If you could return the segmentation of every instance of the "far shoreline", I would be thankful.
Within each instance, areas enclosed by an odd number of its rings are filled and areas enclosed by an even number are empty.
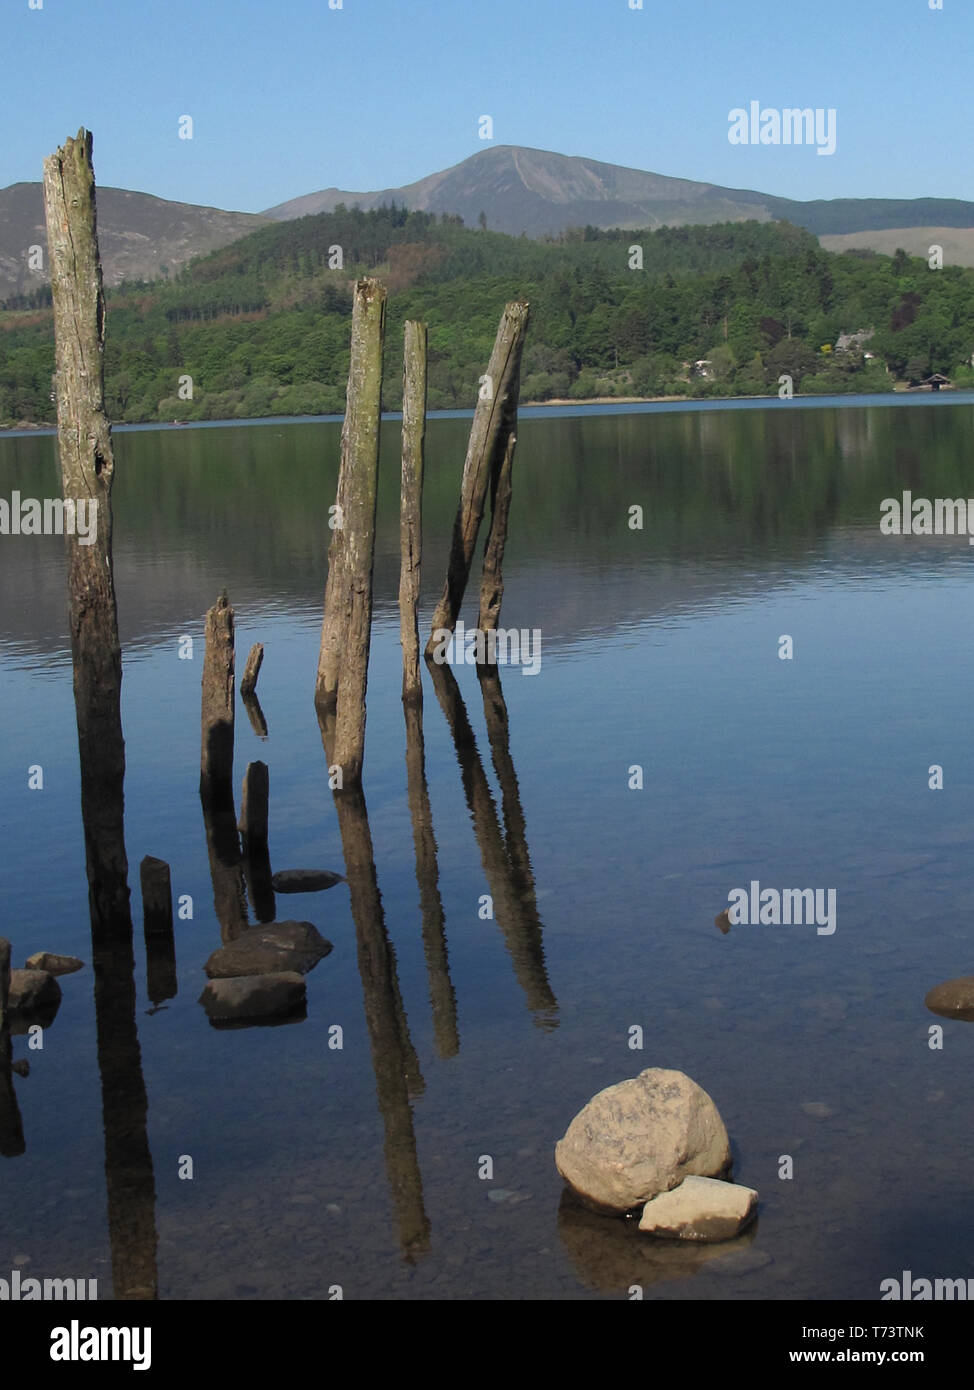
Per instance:
[[[933,391],[898,384],[886,392],[796,395],[785,400],[775,394],[738,396],[701,396],[673,395],[642,397],[603,396],[587,398],[552,398],[542,401],[521,401],[519,410],[573,409],[580,408],[667,405],[685,405],[692,410],[715,409],[752,404],[778,407],[853,406],[857,403],[902,405],[910,401],[924,403],[952,397],[962,402],[974,399],[974,388],[948,387]],[[280,423],[341,423],[343,414],[301,416],[269,415],[260,417],[111,423],[112,433],[172,429],[239,427]],[[18,422],[0,425],[0,438],[36,435],[57,435],[57,422]],[[474,409],[447,408],[429,410],[426,418],[473,418]],[[381,420],[401,420],[401,411],[383,410]]]

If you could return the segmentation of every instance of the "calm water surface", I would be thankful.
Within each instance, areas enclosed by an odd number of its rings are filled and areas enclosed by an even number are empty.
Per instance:
[[[0,1272],[98,1279],[102,1298],[127,1259],[155,1262],[161,1298],[323,1298],[337,1284],[348,1298],[624,1298],[634,1282],[659,1299],[877,1298],[887,1276],[974,1276],[974,1195],[970,1176],[974,1027],[945,1021],[942,1050],[931,1049],[924,994],[936,982],[974,970],[974,747],[970,739],[972,551],[966,540],[880,537],[879,502],[906,489],[926,498],[970,495],[974,403],[946,400],[923,404],[612,412],[575,416],[529,413],[520,426],[502,625],[542,629],[541,673],[499,668],[503,700],[464,666],[448,720],[427,675],[422,750],[412,729],[413,775],[424,761],[432,839],[410,816],[398,639],[398,424],[384,427],[364,793],[378,889],[365,930],[388,967],[381,982],[360,966],[349,886],[277,901],[277,916],[311,919],[335,947],[308,977],[308,1018],[285,1027],[215,1030],[198,1003],[206,959],[221,941],[198,789],[202,616],[226,585],[237,614],[238,671],[252,641],[266,644],[258,691],[270,734],[260,740],[237,702],[236,785],[255,758],[270,766],[272,866],[346,869],[312,698],[340,430],[336,422],[117,433],[115,555],[124,664],[127,848],[134,901],[139,1057],[99,1073],[62,544],[56,537],[0,540],[1,894],[16,966],[40,949],[79,954],[87,970],[62,979],[63,1002],[39,1052],[14,1039],[31,1075],[15,1081],[27,1151],[1,1161]],[[655,1244],[564,1203],[552,1146],[593,1093],[650,1065],[685,1070],[715,1098],[733,1141],[736,1179],[760,1190],[760,1221],[741,1242],[699,1249]],[[174,895],[191,897],[194,918],[176,923],[178,993],[155,1008],[148,995],[137,864],[148,853],[171,863]],[[442,418],[428,430],[424,630],[441,587],[469,421]],[[753,878],[763,886],[835,888],[838,929],[753,925],[719,933],[713,918]],[[0,438],[0,495],[58,495],[54,439]],[[151,1169],[126,1130],[125,1085],[142,1067]],[[928,789],[930,765],[943,765],[944,790]],[[28,767],[40,764],[45,787],[28,790]],[[783,634],[794,639],[794,660],[777,658]],[[629,529],[632,506],[644,508],[644,529]],[[136,1194],[110,1210],[106,1190]],[[395,1035],[396,1058],[373,1043]]]

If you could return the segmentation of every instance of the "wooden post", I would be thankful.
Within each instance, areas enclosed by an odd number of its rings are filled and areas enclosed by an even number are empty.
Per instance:
[[[421,574],[422,540],[422,504],[427,387],[427,327],[425,323],[406,321],[404,332],[401,510],[401,567],[399,596],[403,673],[402,697],[404,701],[422,700],[422,687],[419,661],[418,608]]]
[[[244,778],[239,827],[242,837],[244,855],[267,848],[268,839],[269,801],[269,775],[267,765],[260,761],[248,764]]]
[[[140,873],[147,975],[147,993],[154,1006],[176,996],[178,990],[175,955],[170,867],[166,861],[147,855],[140,863]]]
[[[254,694],[263,659],[264,646],[261,642],[253,645],[247,659],[240,685],[240,695],[245,698]]]
[[[372,610],[372,582],[378,471],[382,362],[385,326],[386,290],[376,279],[362,279],[356,283],[353,302],[350,367],[337,496],[338,511],[330,551],[315,699],[320,717],[334,713],[334,744],[329,756],[342,767],[343,786],[360,782],[364,753],[365,707]]]
[[[216,604],[207,612],[205,627],[205,652],[202,682],[200,795],[208,803],[225,805],[233,799],[232,786],[234,733],[234,614],[225,589]]]
[[[22,1121],[14,1086],[12,1070],[12,1048],[9,1022],[8,999],[9,991],[11,946],[8,940],[0,937],[0,1157],[16,1157],[26,1152]]]
[[[455,522],[444,592],[434,614],[431,634],[426,647],[426,657],[431,658],[438,644],[437,632],[454,631],[468,580],[489,486],[499,474],[509,435],[515,428],[520,362],[529,314],[528,303],[513,302],[506,305],[498,330],[486,377],[481,388],[469,440],[461,487],[461,499]]]
[[[492,502],[491,523],[485,548],[479,600],[478,628],[482,631],[497,629],[504,589],[502,569],[504,551],[507,537],[509,513],[512,494],[512,468],[517,435],[512,430],[507,437],[503,459],[495,481]]]
[[[269,773],[266,763],[258,761],[248,765],[243,782],[239,829],[241,834],[245,875],[252,907],[259,923],[274,921],[275,915],[275,897],[272,882],[272,872],[268,846],[269,796]]]
[[[98,921],[123,924],[130,907],[122,813],[125,760],[120,711],[121,661],[112,561],[112,491],[114,467],[110,425],[104,408],[103,361],[105,310],[97,236],[91,133],[83,129],[43,162],[44,193],[54,318],[58,443],[64,501],[71,641],[81,772],[81,796],[89,893]],[[85,506],[95,538],[82,545],[70,511]]]
[[[66,524],[70,623],[81,773],[81,802],[91,917],[97,1046],[102,1089],[108,1217],[115,1298],[154,1298],[157,1291],[153,1169],[146,1134],[146,1098],[135,1018],[134,962],[127,858],[124,839],[124,748],[120,712],[121,662],[113,575],[111,490],[115,473],[110,428],[104,408],[103,358],[105,310],[97,238],[91,134],[84,130],[44,161],[44,193],[54,315],[58,441],[64,498],[95,510],[94,541],[84,546]]]

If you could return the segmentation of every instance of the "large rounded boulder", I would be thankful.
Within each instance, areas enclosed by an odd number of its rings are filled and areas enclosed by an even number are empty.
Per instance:
[[[582,1202],[598,1211],[623,1212],[645,1204],[658,1194],[675,1188],[687,1175],[717,1177],[730,1167],[730,1147],[726,1129],[712,1098],[683,1072],[651,1067],[635,1077],[600,1091],[576,1116],[554,1150],[557,1169]]]

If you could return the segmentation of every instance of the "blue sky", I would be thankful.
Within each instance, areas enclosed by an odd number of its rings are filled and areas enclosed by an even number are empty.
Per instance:
[[[974,199],[974,107],[970,99],[974,0],[945,0],[939,12],[920,0],[644,0],[642,11],[621,0],[345,0],[337,11],[324,0],[46,0],[1,1],[0,44],[4,65],[0,103],[0,186],[41,177],[42,159],[83,124],[93,131],[97,181],[184,201],[252,212],[329,185],[358,191],[401,185],[458,162],[479,150],[478,117],[492,115],[495,143],[533,146],[677,176],[797,198],[941,196]],[[729,111],[756,99],[765,107],[836,108],[837,149],[830,157],[808,147],[734,146],[727,139]],[[178,139],[178,119],[193,116],[193,140]]]

